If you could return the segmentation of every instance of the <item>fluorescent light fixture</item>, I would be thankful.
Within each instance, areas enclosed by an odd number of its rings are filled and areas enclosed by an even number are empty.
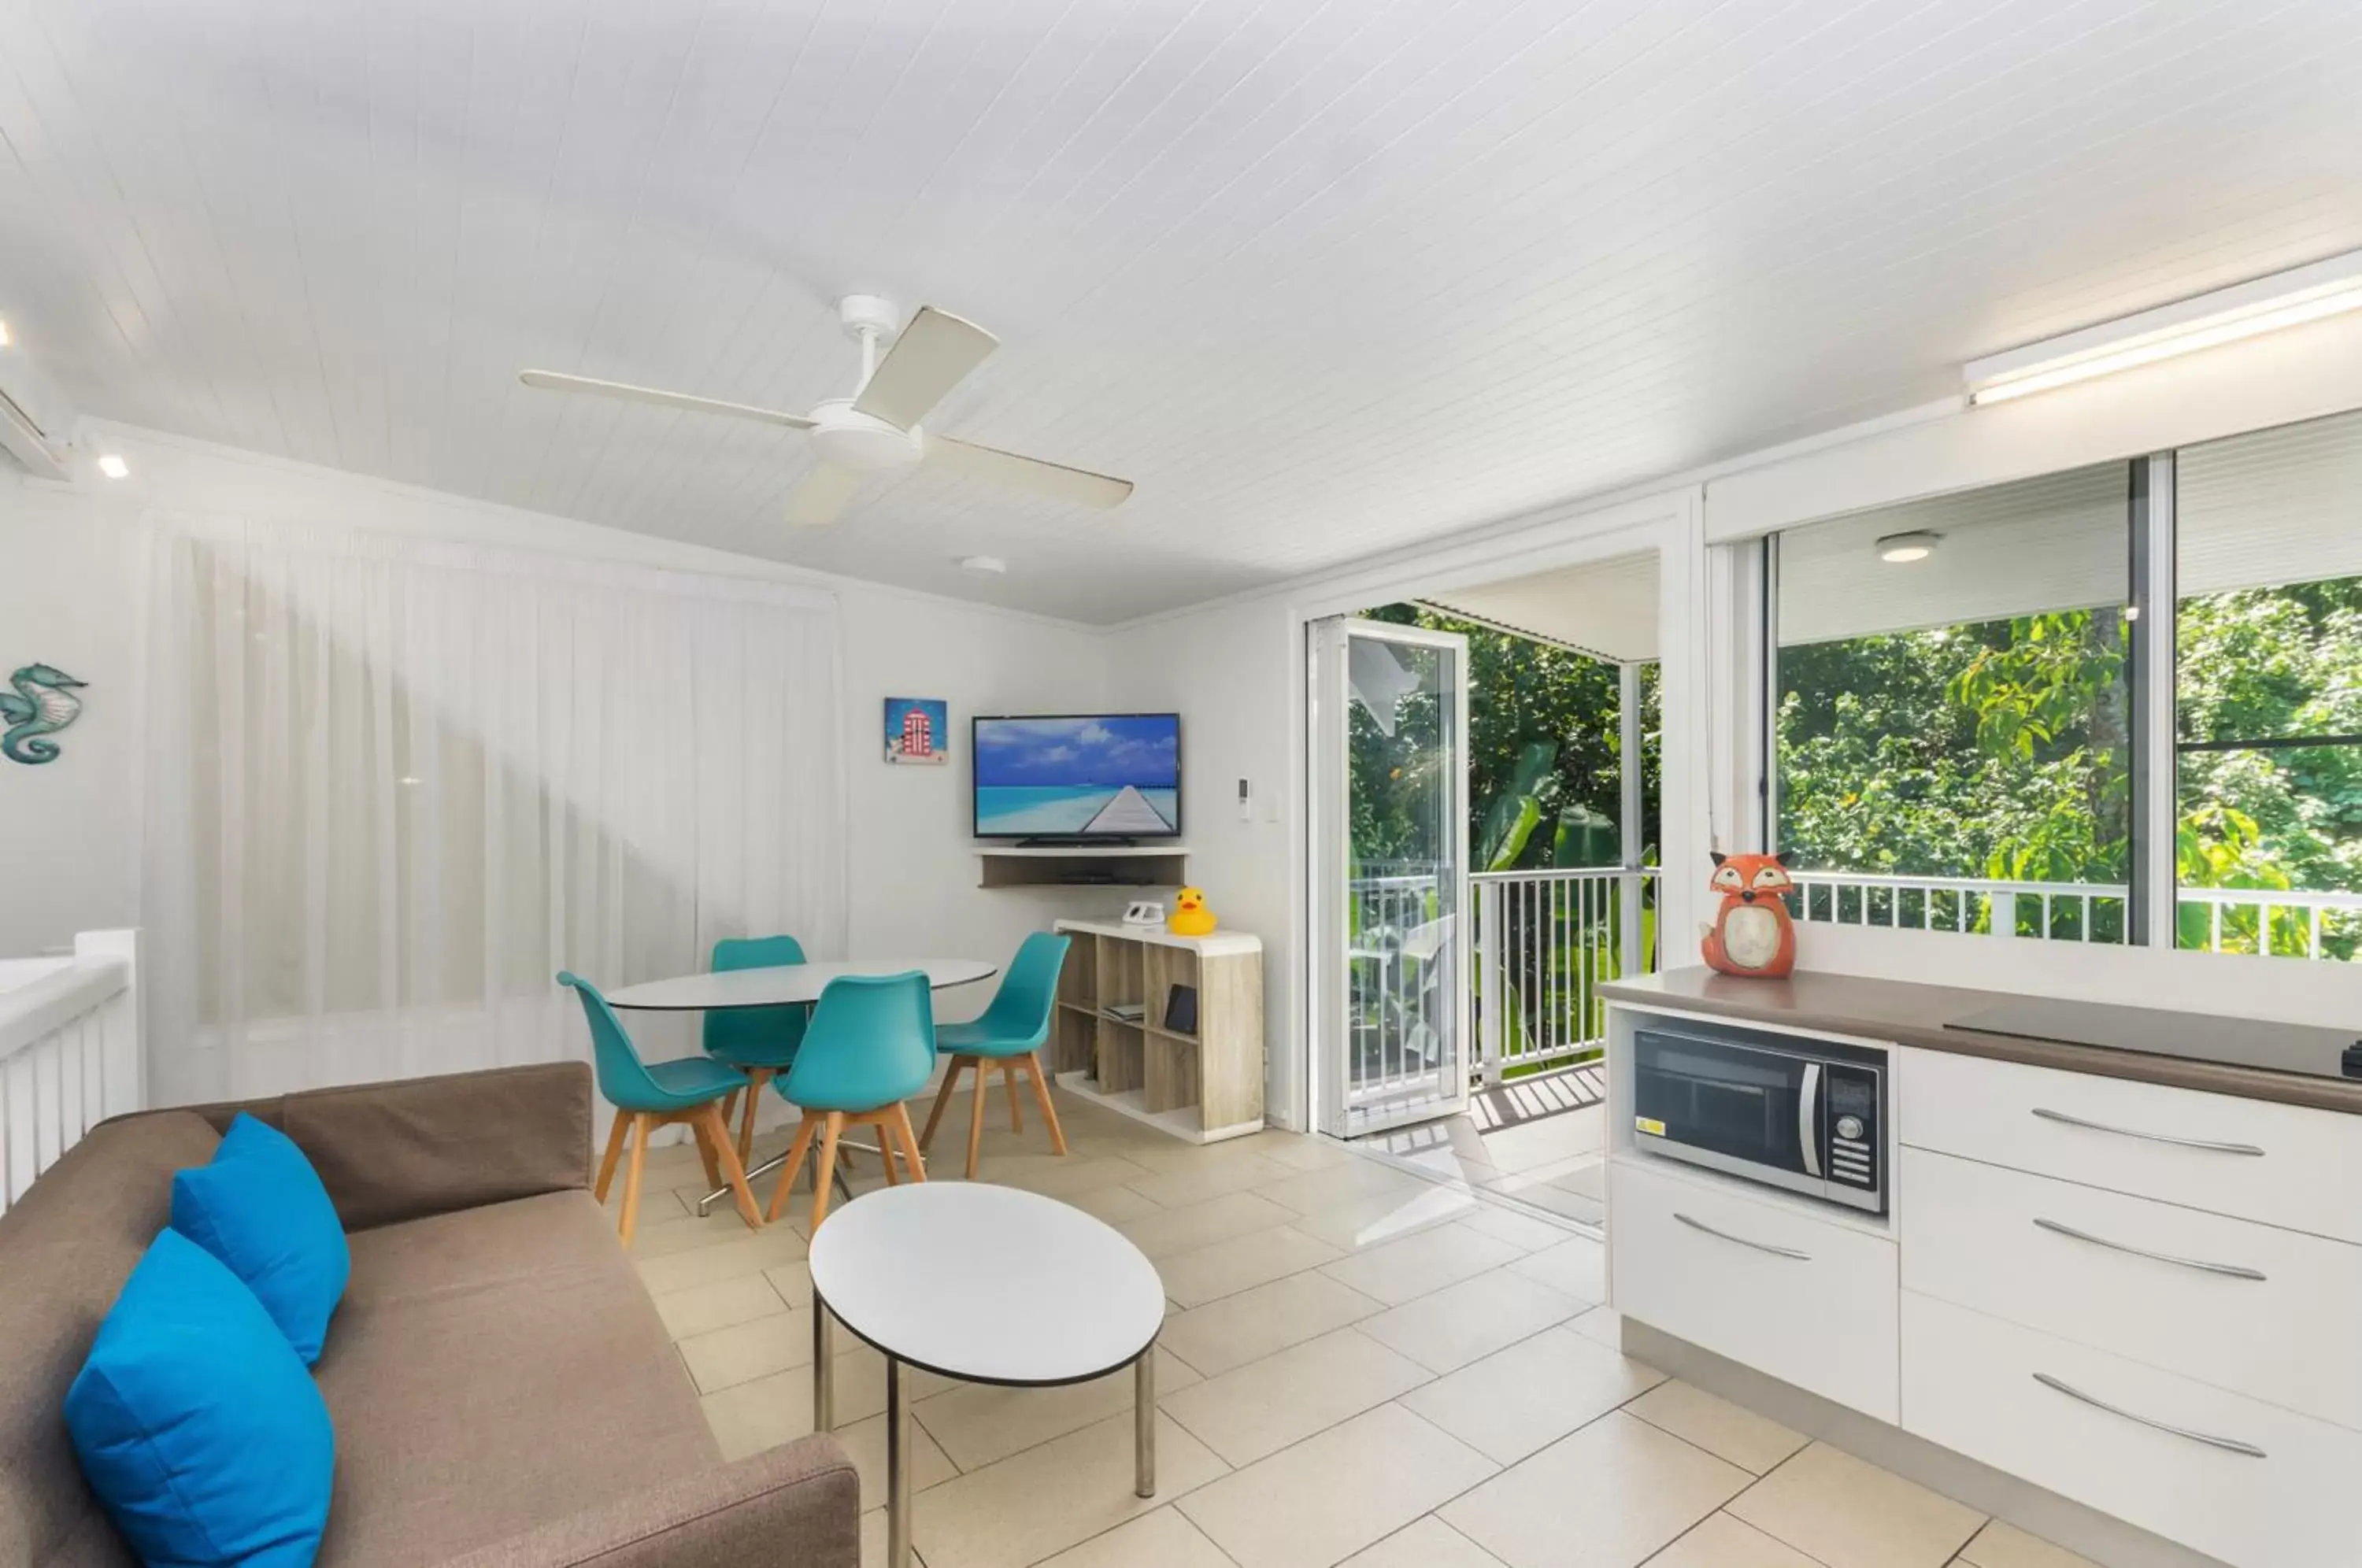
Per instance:
[[[98,457],[96,466],[102,474],[111,480],[121,480],[128,477],[129,469],[127,460],[119,454],[108,453]]]
[[[2362,308],[2362,250],[2201,295],[1966,364],[1963,372],[1970,403],[1980,405],[2016,398]]]
[[[1882,536],[1877,540],[1876,547],[1880,558],[1886,562],[1901,564],[1924,560],[1934,553],[1941,536],[1928,531],[1911,531]]]

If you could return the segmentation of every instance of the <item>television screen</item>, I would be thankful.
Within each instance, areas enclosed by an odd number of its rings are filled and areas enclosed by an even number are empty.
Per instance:
[[[973,721],[974,831],[977,837],[1172,837],[1181,831],[1177,713],[1120,715],[977,717]]]

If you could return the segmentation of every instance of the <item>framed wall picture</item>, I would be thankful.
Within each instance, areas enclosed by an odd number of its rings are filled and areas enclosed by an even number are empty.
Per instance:
[[[942,766],[948,762],[947,703],[944,700],[896,697],[887,697],[884,701],[884,756],[889,764]]]

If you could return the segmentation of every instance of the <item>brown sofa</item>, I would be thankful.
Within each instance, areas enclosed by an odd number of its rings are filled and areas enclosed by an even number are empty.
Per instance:
[[[102,1124],[0,1218],[0,1563],[38,1568],[127,1568],[135,1560],[83,1482],[61,1413],[65,1392],[127,1275],[168,1217],[171,1173],[208,1160],[234,1112],[243,1108],[288,1132],[318,1168],[349,1234],[352,1275],[315,1371],[336,1426],[337,1463],[332,1511],[317,1562],[327,1567],[465,1563],[469,1568],[595,1563],[604,1568],[858,1568],[858,1499],[855,1470],[833,1440],[812,1436],[735,1463],[723,1463],[677,1353],[589,1187],[591,1075],[571,1063],[321,1091],[249,1104],[140,1113]]]

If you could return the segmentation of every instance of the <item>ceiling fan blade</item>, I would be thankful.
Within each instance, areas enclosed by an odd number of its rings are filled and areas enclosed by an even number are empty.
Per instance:
[[[678,392],[546,370],[529,369],[519,372],[519,382],[536,389],[583,392],[690,411],[744,418],[799,430],[813,428],[812,420],[788,413]]]
[[[786,512],[787,521],[800,525],[819,526],[833,523],[855,495],[866,476],[857,471],[823,463],[817,466],[789,499]]]
[[[906,430],[916,424],[997,348],[998,338],[976,325],[931,306],[923,306],[898,337],[854,403],[855,410]]]
[[[1133,491],[1132,482],[953,438],[929,435],[924,445],[924,460],[950,470],[1101,510],[1120,506]]]

